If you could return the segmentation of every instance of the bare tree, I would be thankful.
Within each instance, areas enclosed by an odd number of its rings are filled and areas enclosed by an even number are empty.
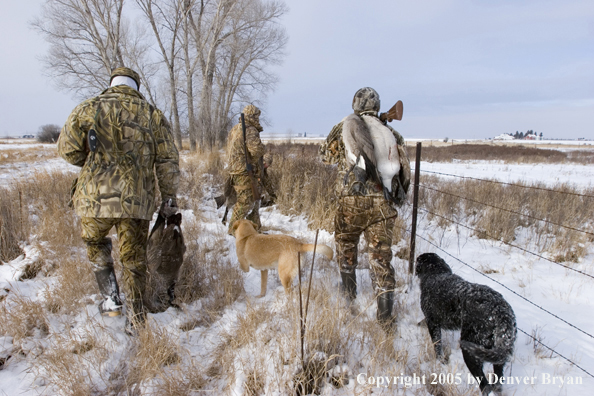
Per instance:
[[[182,26],[184,6],[185,0],[136,0],[136,2],[150,24],[164,64],[168,73],[171,107],[171,112],[173,119],[173,128],[174,136],[179,149],[182,147],[182,140],[180,122],[180,117],[178,103],[178,82],[176,66],[176,62],[179,56],[178,37]]]
[[[134,27],[134,33],[129,33],[130,30],[126,29],[126,33],[123,37],[125,43],[122,47],[124,54],[124,58],[128,59],[127,65],[137,71],[141,79],[141,87],[147,99],[155,106],[161,109],[169,108],[169,102],[163,99],[163,95],[159,95],[159,82],[160,62],[151,58],[151,42],[152,31],[150,27],[138,20]]]
[[[32,22],[32,26],[40,32],[50,44],[49,54],[43,58],[50,76],[54,78],[60,89],[72,91],[79,97],[87,97],[103,89],[108,85],[110,73],[113,68],[124,65],[121,48],[122,26],[122,13],[124,0],[46,0],[42,7],[41,16]]]
[[[61,130],[60,126],[53,124],[47,124],[40,127],[37,136],[37,141],[44,143],[56,143],[59,137]]]
[[[194,84],[196,71],[200,61],[200,57],[195,55],[202,52],[202,40],[196,35],[200,35],[202,21],[206,8],[204,0],[184,0],[184,10],[182,44],[184,52],[185,75],[186,81],[186,92],[188,116],[188,132],[190,143],[190,150],[195,151],[197,147],[197,141],[196,118],[194,108]]]
[[[198,48],[202,50],[198,52],[201,67],[202,83],[199,104],[198,126],[200,130],[201,146],[212,148],[215,144],[212,125],[212,110],[213,86],[216,69],[217,50],[233,32],[224,30],[231,15],[231,11],[238,4],[238,0],[215,0],[213,3],[213,12],[207,14],[209,18],[206,24],[202,23],[204,27],[203,31],[195,32],[195,37],[201,39],[203,44],[197,44]]]
[[[267,64],[279,61],[282,57],[282,50],[286,44],[286,34],[278,24],[278,20],[288,9],[282,1],[248,0],[213,0],[207,3],[201,2],[201,7],[209,7],[202,11],[201,17],[192,19],[197,51],[200,63],[202,82],[199,105],[198,126],[200,130],[200,145],[211,148],[224,142],[230,118],[229,112],[237,96],[242,78],[251,75],[254,79],[248,84],[244,84],[244,99],[250,97],[260,88],[263,92],[272,87],[274,82],[270,73],[258,73],[257,70],[264,71]],[[268,60],[263,56],[267,52]]]
[[[133,67],[141,76],[143,89],[150,101],[158,107],[169,110],[177,145],[181,148],[182,130],[182,117],[186,115],[191,148],[212,148],[220,145],[225,141],[231,118],[236,114],[240,103],[255,103],[273,88],[277,78],[270,71],[269,66],[281,61],[287,36],[278,21],[288,9],[281,0],[134,0],[142,14],[142,24],[130,25],[124,18],[124,0],[45,0],[42,15],[32,23],[44,36],[50,44],[49,54],[44,58],[49,71],[61,88],[76,92],[78,96],[87,97],[107,87],[112,69],[122,65]]]
[[[243,29],[233,29],[234,33],[223,48],[223,52],[219,58],[217,78],[217,97],[213,123],[217,134],[216,138],[220,142],[224,142],[230,126],[230,117],[232,113],[237,114],[240,110],[233,111],[232,106],[237,102],[246,103],[257,102],[257,96],[263,97],[274,88],[278,78],[267,66],[282,62],[287,41],[286,31],[277,23],[280,16],[286,12],[286,7],[283,3],[271,2],[253,1],[242,18],[256,22]],[[241,25],[242,20],[235,20],[236,24]]]

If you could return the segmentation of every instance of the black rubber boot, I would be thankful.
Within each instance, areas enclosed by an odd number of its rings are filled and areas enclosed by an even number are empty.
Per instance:
[[[394,321],[394,319],[392,315],[392,311],[394,303],[394,295],[393,291],[379,293],[377,300],[377,319],[382,328],[387,331],[391,331]]]
[[[344,272],[340,272],[342,281],[341,290],[351,302],[356,298],[357,292],[357,288],[356,273],[354,272],[350,273]]]
[[[94,272],[99,288],[100,292],[105,299],[99,304],[99,312],[105,316],[117,316],[121,314],[122,307],[122,303],[119,296],[119,289],[116,278],[115,273],[113,268],[108,268]]]

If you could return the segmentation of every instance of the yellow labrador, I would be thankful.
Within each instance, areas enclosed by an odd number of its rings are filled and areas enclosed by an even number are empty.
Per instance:
[[[298,271],[298,252],[314,251],[314,244],[304,244],[292,236],[274,234],[270,235],[260,234],[255,230],[254,225],[250,220],[237,220],[233,225],[233,230],[236,240],[236,253],[242,270],[248,273],[250,267],[261,271],[261,293],[258,297],[265,296],[267,288],[268,270],[278,268],[279,278],[287,294]],[[326,245],[318,244],[316,248],[316,253],[321,253],[331,260],[333,256],[333,250]]]

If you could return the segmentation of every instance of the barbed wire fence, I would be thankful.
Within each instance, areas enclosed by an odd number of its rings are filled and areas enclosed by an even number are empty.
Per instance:
[[[496,210],[527,218],[592,237],[594,233],[586,230],[534,216],[526,213],[479,201],[475,199],[441,190],[427,184],[420,184],[420,172],[424,173],[466,180],[510,186],[517,188],[523,188],[555,194],[564,194],[583,198],[594,199],[592,195],[528,185],[502,182],[494,180],[484,179],[433,171],[423,171],[420,166],[422,144],[418,142],[416,148],[413,188],[413,201],[411,229],[404,228],[410,235],[409,271],[412,276],[414,270],[416,239],[419,238],[463,265],[496,283],[520,299],[564,324],[580,332],[590,338],[594,339],[594,335],[580,328],[568,320],[523,296],[503,283],[491,277],[442,248],[428,238],[418,233],[418,215],[419,211],[431,216],[437,217],[451,224],[464,228],[477,234],[479,233],[492,240],[500,242],[510,247],[557,265],[584,277],[594,279],[594,275],[571,267],[561,262],[551,259],[529,249],[491,235],[484,230],[480,230],[469,225],[419,206],[419,193],[420,187],[435,194],[444,194],[458,199],[467,201]],[[518,327],[518,331],[530,338],[533,343],[541,346],[563,359],[589,376],[594,378],[594,374],[553,348],[545,344],[538,338]]]

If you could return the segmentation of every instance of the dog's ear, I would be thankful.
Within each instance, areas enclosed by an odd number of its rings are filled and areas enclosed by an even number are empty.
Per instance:
[[[235,232],[239,226],[241,220],[238,220],[234,222],[232,228],[233,232]]]
[[[257,224],[252,221],[248,220],[251,224],[253,226],[254,230],[257,230],[258,226]]]

